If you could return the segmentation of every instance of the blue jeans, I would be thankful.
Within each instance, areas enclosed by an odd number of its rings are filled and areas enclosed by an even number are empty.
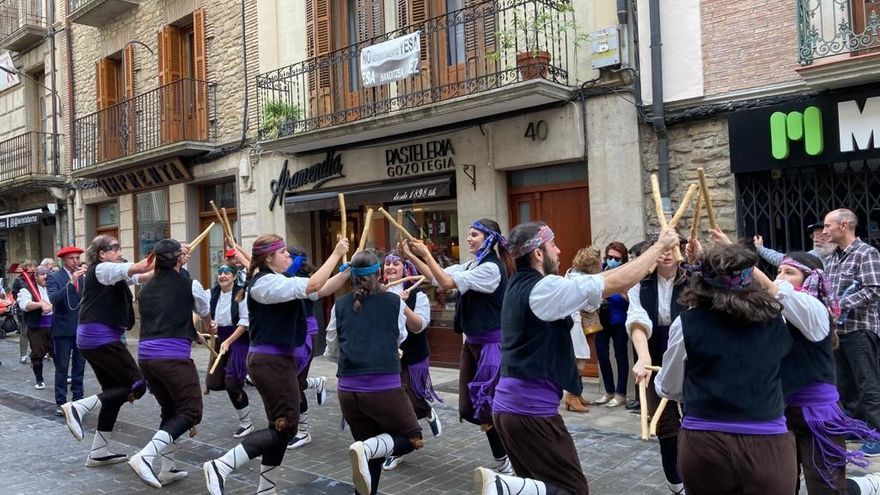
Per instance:
[[[73,400],[82,399],[84,394],[83,385],[85,359],[76,347],[75,337],[53,337],[54,349],[55,383],[54,387],[56,404],[61,405],[67,402],[67,385],[68,369],[72,365],[70,375],[72,380],[70,388]]]
[[[609,394],[615,393],[622,396],[626,396],[629,371],[628,358],[628,338],[624,324],[616,324],[604,329],[596,334],[595,341],[597,356],[603,381],[605,392]],[[613,339],[615,359],[617,365],[618,375],[616,389],[614,385],[614,379],[609,346]]]
[[[837,386],[841,402],[851,415],[866,422],[870,426],[875,429],[880,429],[880,361],[880,340],[877,335],[869,331],[860,330],[845,334],[839,335],[840,347],[834,351],[836,364]]]

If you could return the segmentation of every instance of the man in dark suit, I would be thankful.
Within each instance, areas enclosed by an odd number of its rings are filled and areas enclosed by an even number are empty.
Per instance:
[[[83,398],[83,381],[85,361],[76,346],[76,331],[78,323],[83,278],[86,268],[80,266],[80,255],[84,250],[74,246],[66,246],[55,255],[62,260],[62,268],[48,276],[47,287],[49,297],[54,309],[54,316],[52,326],[52,333],[55,361],[55,400],[59,407],[55,412],[55,416],[63,416],[60,406],[67,402],[68,369],[72,365],[70,372],[71,382],[70,392],[74,401]]]

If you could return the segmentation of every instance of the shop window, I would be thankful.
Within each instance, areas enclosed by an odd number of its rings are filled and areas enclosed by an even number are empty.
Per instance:
[[[233,233],[238,230],[236,203],[236,184],[234,180],[202,186],[199,189],[200,221],[200,232],[213,222],[217,221],[216,215],[211,205],[212,200],[217,208],[225,208]],[[200,281],[205,287],[212,287],[216,282],[217,268],[225,262],[225,250],[229,247],[226,246],[222,227],[218,223],[210,232],[207,238],[199,247]]]
[[[169,209],[168,192],[167,188],[136,194],[135,212],[136,248],[136,261],[146,258],[157,242],[170,236]]]
[[[116,203],[110,203],[95,206],[96,224],[95,235],[109,235],[118,239],[118,208]]]

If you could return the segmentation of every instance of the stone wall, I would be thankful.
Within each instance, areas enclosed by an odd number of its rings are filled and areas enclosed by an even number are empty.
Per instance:
[[[727,120],[725,116],[710,119],[685,122],[668,127],[670,142],[670,194],[673,211],[678,208],[690,183],[699,183],[697,168],[704,167],[706,174],[717,222],[725,232],[735,233],[736,219],[735,181],[730,169],[730,159]],[[642,165],[644,172],[643,190],[645,219],[649,232],[657,231],[659,224],[655,212],[650,183],[650,173],[658,173],[657,139],[651,126],[640,125]],[[692,225],[693,204],[679,223],[678,233],[687,236]],[[708,221],[703,207],[700,228],[700,239],[705,239]]]

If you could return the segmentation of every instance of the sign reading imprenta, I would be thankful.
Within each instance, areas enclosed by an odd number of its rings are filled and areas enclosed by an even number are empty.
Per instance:
[[[420,31],[413,33],[368,47],[362,48],[360,58],[360,67],[362,80],[365,87],[372,87],[404,79],[420,72]]]

